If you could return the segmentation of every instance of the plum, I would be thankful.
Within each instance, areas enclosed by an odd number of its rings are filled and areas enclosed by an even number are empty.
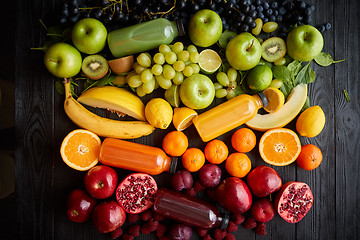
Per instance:
[[[175,173],[175,174],[171,176],[171,185],[174,190],[179,191],[183,190],[184,189],[190,189],[193,185],[193,178],[190,172],[186,170],[180,170]]]
[[[256,221],[265,223],[266,222],[270,222],[268,221],[272,220],[275,215],[276,211],[273,202],[266,198],[260,198],[260,199],[253,203],[253,204],[250,210],[251,214]]]
[[[218,186],[221,180],[222,173],[220,168],[217,165],[213,164],[206,164],[200,169],[199,174],[200,183],[204,186],[207,187],[214,187]]]

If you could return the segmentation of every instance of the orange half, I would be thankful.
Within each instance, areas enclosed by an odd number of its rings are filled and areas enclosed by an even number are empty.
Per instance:
[[[88,170],[94,166],[98,163],[101,144],[100,138],[94,133],[90,131],[83,129],[78,129],[69,133],[64,139],[61,145],[60,152],[61,156],[63,160],[68,166],[72,168],[80,171],[84,171]]]
[[[259,151],[262,158],[266,163],[276,166],[285,166],[290,164],[296,160],[299,155],[301,151],[301,145],[300,140],[297,134],[293,131],[289,129],[285,128],[275,128],[265,132],[260,139],[259,144]]]

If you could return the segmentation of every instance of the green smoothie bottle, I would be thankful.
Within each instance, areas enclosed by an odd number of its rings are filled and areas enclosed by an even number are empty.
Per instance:
[[[174,21],[170,21],[164,18],[157,18],[159,19],[152,20],[138,24],[113,31],[108,34],[108,45],[111,52],[114,57],[118,58],[138,53],[143,52],[156,48],[162,44],[170,44],[176,36],[181,36],[185,34],[184,26],[181,19],[178,19]]]

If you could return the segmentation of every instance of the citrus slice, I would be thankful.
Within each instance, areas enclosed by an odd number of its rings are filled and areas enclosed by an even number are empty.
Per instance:
[[[264,108],[265,110],[270,113],[276,112],[281,109],[285,102],[285,98],[283,93],[278,89],[273,87],[267,87],[263,92],[266,97],[268,101],[267,107],[266,105]]]
[[[60,153],[63,160],[68,166],[72,168],[80,171],[84,171],[88,170],[94,166],[98,163],[99,156],[101,144],[100,138],[94,133],[90,131],[83,129],[76,129],[71,132],[64,138],[60,149]]]
[[[179,92],[180,86],[178,85],[173,84],[169,89],[165,90],[164,96],[166,101],[167,100],[170,104],[171,106],[175,107],[179,107],[180,103],[180,97]]]
[[[285,128],[275,128],[265,132],[260,139],[259,144],[259,151],[262,158],[266,163],[276,166],[285,166],[290,164],[296,160],[299,155],[301,151],[301,144],[299,138],[295,132],[289,129]]]
[[[182,131],[184,130],[192,124],[192,119],[199,114],[193,109],[186,107],[181,107],[179,108],[174,108],[173,123],[175,127],[178,131]]]
[[[217,71],[221,65],[221,59],[218,53],[215,51],[211,49],[206,49],[200,52],[198,64],[200,68],[202,71],[203,72],[207,74],[211,74]]]

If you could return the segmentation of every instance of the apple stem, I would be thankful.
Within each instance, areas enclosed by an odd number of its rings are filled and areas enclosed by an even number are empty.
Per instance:
[[[304,39],[305,41],[308,35],[308,32],[306,32]]]
[[[51,61],[55,63],[59,63],[59,61],[55,61],[55,60],[49,58],[49,59],[46,60]]]
[[[251,44],[249,48],[246,49],[246,51],[247,51],[252,48],[252,47],[254,43],[254,39],[253,39]]]

